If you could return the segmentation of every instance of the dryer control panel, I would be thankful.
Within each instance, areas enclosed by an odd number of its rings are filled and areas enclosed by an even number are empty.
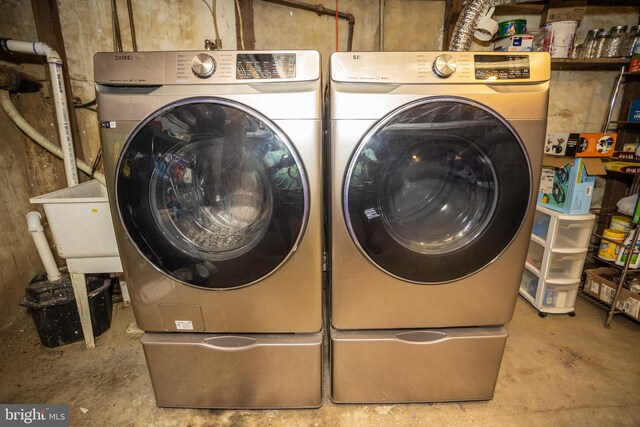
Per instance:
[[[331,79],[336,82],[353,83],[425,84],[458,83],[516,83],[520,82],[533,83],[548,81],[550,77],[550,57],[548,53],[540,52],[513,52],[509,53],[497,52],[338,52],[331,55]]]

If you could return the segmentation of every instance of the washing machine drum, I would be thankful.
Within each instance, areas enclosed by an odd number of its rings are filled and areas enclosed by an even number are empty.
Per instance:
[[[521,227],[532,196],[531,171],[524,145],[511,126],[495,112],[481,104],[458,98],[431,98],[406,105],[384,118],[364,137],[351,159],[343,189],[343,209],[349,233],[361,252],[377,266],[389,274],[411,282],[429,284],[448,282],[473,274],[489,264],[507,248]]]
[[[116,196],[119,215],[130,240],[147,261],[171,278],[190,285],[211,288],[233,288],[253,283],[271,274],[292,254],[302,236],[308,215],[308,186],[302,163],[291,143],[273,123],[253,110],[228,100],[198,98],[171,105],[153,114],[136,128],[122,149],[117,168]]]

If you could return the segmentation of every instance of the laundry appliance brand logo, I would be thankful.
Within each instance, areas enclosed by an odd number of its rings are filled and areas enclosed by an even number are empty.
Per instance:
[[[363,54],[359,53],[361,54],[354,54],[352,55],[352,59],[357,61],[366,60],[370,60],[374,58],[374,55],[368,54]]]
[[[33,405],[11,404],[0,405],[0,425],[3,426],[50,426],[54,427],[59,426],[69,426],[69,406],[60,404],[52,405]]]
[[[117,61],[121,61],[123,60],[128,61],[132,61],[139,60],[143,58],[143,54],[115,54],[113,58]]]

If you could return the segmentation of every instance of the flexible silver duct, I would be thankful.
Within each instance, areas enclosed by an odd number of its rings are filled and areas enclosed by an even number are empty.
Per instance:
[[[490,7],[507,4],[522,3],[528,0],[469,0],[466,3],[456,23],[451,41],[450,40],[449,51],[467,51],[470,49],[474,32],[481,18],[486,14]]]

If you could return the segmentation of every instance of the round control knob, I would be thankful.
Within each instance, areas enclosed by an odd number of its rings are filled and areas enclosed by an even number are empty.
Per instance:
[[[191,68],[195,76],[202,78],[207,78],[211,76],[215,72],[216,68],[216,62],[214,58],[207,54],[197,54],[192,60],[191,64]]]
[[[455,58],[448,54],[443,54],[436,57],[433,63],[433,71],[436,76],[442,78],[447,78],[454,74],[457,68],[457,64]]]

